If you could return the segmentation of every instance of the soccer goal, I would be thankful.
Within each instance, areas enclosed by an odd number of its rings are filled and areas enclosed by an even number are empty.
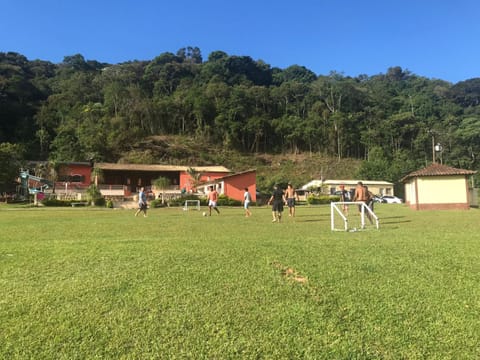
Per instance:
[[[186,211],[192,209],[196,210],[200,210],[200,200],[186,200],[184,205],[183,210]]]
[[[379,220],[375,213],[363,202],[331,202],[331,230],[334,231],[352,231],[351,232],[373,228],[379,229]]]

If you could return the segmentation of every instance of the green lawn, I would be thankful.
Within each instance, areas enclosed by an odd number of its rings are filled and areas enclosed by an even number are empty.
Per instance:
[[[414,211],[402,205],[380,204],[376,210],[381,220],[380,229],[353,233],[331,232],[329,206],[298,207],[296,220],[286,217],[281,224],[272,224],[269,208],[252,208],[253,218],[244,218],[242,208],[221,208],[221,216],[204,217],[197,211],[184,211],[177,209],[153,209],[147,218],[133,216],[134,210],[89,209],[29,209],[0,205],[0,358],[7,359],[478,359],[480,355],[480,211]]]

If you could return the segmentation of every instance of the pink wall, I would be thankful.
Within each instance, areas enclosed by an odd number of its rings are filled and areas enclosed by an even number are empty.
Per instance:
[[[84,164],[66,164],[64,165],[60,165],[59,174],[60,175],[67,176],[80,175],[84,177],[84,181],[79,183],[79,184],[88,186],[91,182],[91,169],[90,165]]]
[[[228,177],[224,181],[224,194],[229,197],[233,199],[239,200],[243,200],[243,196],[245,191],[245,187],[247,187],[254,202],[256,201],[256,171],[252,171]]]
[[[185,188],[187,192],[191,191],[193,186],[193,182],[190,176],[187,172],[181,172],[180,175],[180,183],[179,185],[180,189],[181,189]],[[226,175],[226,173],[222,172],[221,173],[217,172],[208,172],[206,173],[202,173],[201,177],[200,178],[200,182],[205,182],[214,180],[222,177]]]
[[[230,198],[241,201],[243,200],[244,190],[247,187],[252,197],[252,201],[256,202],[256,173],[254,170],[242,173],[237,175],[233,175],[225,177],[225,173],[216,173],[212,172],[208,173],[203,173],[200,182],[211,182],[217,179],[222,179],[219,181],[223,181],[224,185],[223,193]],[[183,171],[180,175],[180,189],[185,188],[187,192],[192,191],[192,181],[190,175]]]

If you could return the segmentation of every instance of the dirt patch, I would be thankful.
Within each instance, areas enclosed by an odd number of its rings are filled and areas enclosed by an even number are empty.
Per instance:
[[[272,265],[275,269],[279,270],[282,277],[288,281],[304,284],[308,282],[308,280],[305,276],[301,275],[298,271],[291,267],[285,266],[282,264],[278,262],[273,262]]]

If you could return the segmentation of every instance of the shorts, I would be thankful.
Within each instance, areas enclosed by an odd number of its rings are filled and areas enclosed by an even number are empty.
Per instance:
[[[217,202],[212,200],[209,200],[208,206],[211,207],[217,207]]]
[[[139,209],[142,210],[146,210],[147,208],[147,204],[145,203],[139,203]]]
[[[272,209],[272,211],[281,212],[283,212],[283,202],[281,201],[275,201],[277,202],[273,202]]]
[[[289,198],[288,197],[287,202],[288,207],[294,207],[295,205],[295,198]]]
[[[249,207],[250,202],[249,201],[245,201],[244,204],[244,208],[246,209],[250,208]]]

